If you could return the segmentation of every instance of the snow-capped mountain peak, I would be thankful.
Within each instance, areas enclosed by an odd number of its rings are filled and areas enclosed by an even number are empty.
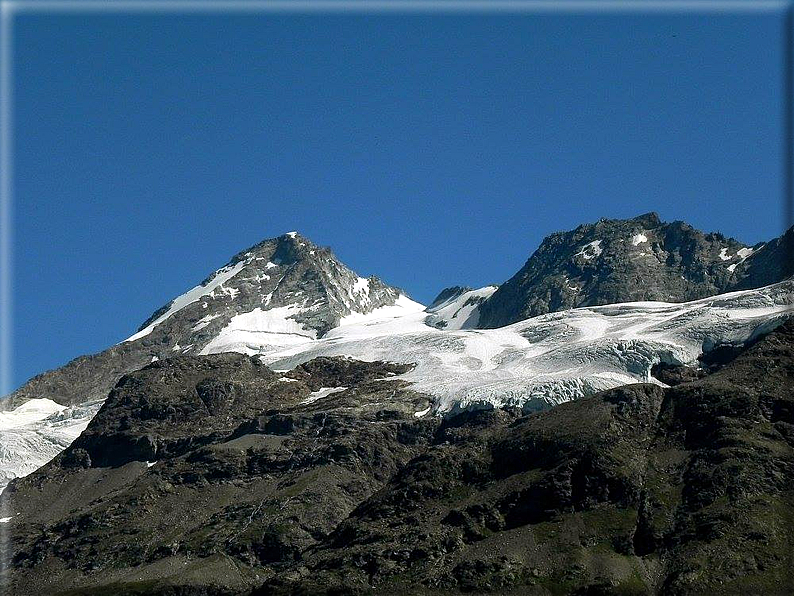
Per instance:
[[[182,294],[154,313],[127,342],[141,341],[150,346],[157,346],[157,352],[151,356],[168,357],[169,352],[194,353],[204,350],[215,351],[222,346],[230,347],[230,336],[234,335],[234,342],[255,343],[263,348],[269,345],[283,345],[323,336],[346,316],[369,313],[381,307],[393,305],[402,293],[399,289],[388,286],[375,277],[363,278],[338,261],[330,249],[318,246],[297,232],[288,232],[278,237],[266,240],[238,254],[226,265],[212,274],[201,284]]]

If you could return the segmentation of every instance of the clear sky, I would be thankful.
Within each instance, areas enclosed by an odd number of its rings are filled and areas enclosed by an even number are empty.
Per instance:
[[[334,252],[362,276],[374,274],[427,303],[446,285],[476,286],[505,281],[521,266],[545,235],[603,217],[628,217],[654,210],[667,220],[679,219],[753,243],[781,234],[782,131],[781,18],[773,14],[613,14],[577,15],[352,15],[165,15],[17,15],[14,27],[15,136],[14,241],[14,385],[79,355],[98,351],[129,336],[155,309],[202,280],[239,251],[261,240],[295,229]]]

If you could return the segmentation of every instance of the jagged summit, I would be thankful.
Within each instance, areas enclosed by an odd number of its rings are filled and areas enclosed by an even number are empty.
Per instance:
[[[204,348],[213,334],[222,330],[232,317],[246,313],[286,309],[279,317],[296,323],[284,323],[271,330],[273,334],[320,337],[338,324],[341,318],[355,312],[365,314],[383,306],[391,305],[404,292],[386,285],[376,277],[361,278],[337,259],[330,248],[318,246],[297,232],[288,232],[278,237],[267,239],[234,256],[226,265],[209,276],[201,284],[158,309],[127,342],[142,339],[161,327],[161,331],[170,330],[169,337],[176,338],[171,348],[177,345]],[[192,331],[201,332],[198,337],[186,336],[185,324],[191,324]]]
[[[760,258],[765,251],[762,245],[751,247],[719,233],[705,233],[682,221],[663,222],[655,211],[628,219],[601,219],[596,222],[581,225],[570,231],[554,233],[547,236],[521,269],[480,306],[479,327],[498,327],[541,314],[578,307],[637,301],[683,302],[742,288],[755,287],[784,279],[781,257],[773,256],[766,275],[754,275],[749,272],[755,264],[768,259]],[[765,283],[752,284],[754,278]]]

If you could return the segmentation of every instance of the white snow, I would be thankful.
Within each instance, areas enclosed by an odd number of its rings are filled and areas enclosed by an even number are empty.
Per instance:
[[[208,315],[199,320],[192,328],[192,331],[196,332],[208,326],[211,321],[219,317],[220,315],[217,314],[213,315]]]
[[[728,271],[732,272],[736,269],[737,265],[743,262],[755,252],[753,248],[747,247],[737,250],[735,257],[741,258],[738,262],[731,265],[727,267]],[[724,261],[731,260],[734,256],[727,255],[727,248],[722,248],[719,257]]]
[[[424,410],[413,413],[416,418],[420,418],[426,415],[431,411],[432,407],[433,406],[427,406],[429,407]]]
[[[222,285],[212,291],[212,296],[215,297],[218,290],[221,295],[226,295],[230,296],[233,301],[241,291],[236,288],[230,288]]]
[[[268,310],[257,308],[250,312],[236,315],[218,335],[204,347],[200,354],[208,354],[231,351],[254,354],[275,346],[283,346],[310,341],[316,339],[316,330],[306,329],[292,317],[301,311],[300,305],[294,305],[272,308]]]
[[[426,320],[427,324],[435,327],[440,326],[445,330],[456,330],[476,327],[479,321],[479,304],[490,296],[497,290],[497,286],[487,286],[482,288],[462,293],[430,308],[426,309],[429,314]]]
[[[333,334],[335,330],[352,325],[369,325],[386,322],[391,320],[398,319],[408,314],[425,311],[424,305],[420,304],[401,294],[397,299],[393,305],[380,307],[368,313],[353,312],[341,318],[339,325],[336,329],[331,330],[327,336]]]
[[[312,403],[329,395],[340,392],[345,391],[348,387],[324,387],[320,389],[311,393],[306,399],[301,402],[301,404],[308,404]]]
[[[589,260],[602,254],[603,250],[601,246],[602,240],[599,239],[591,242],[583,246],[578,253],[575,254],[575,256],[580,256],[587,260]]]
[[[150,468],[154,466],[157,462],[158,461],[146,461],[147,468]]]
[[[719,258],[724,261],[731,260],[733,257],[727,254],[728,249],[726,248],[722,248],[719,254]]]
[[[286,235],[293,239],[296,237],[297,233],[298,232],[292,231],[287,233],[286,234]]]
[[[268,262],[266,265],[266,269],[269,269],[278,267],[278,265],[270,261],[268,261]]]
[[[11,521],[12,517],[2,517],[4,518],[0,518],[0,523],[7,523]]]
[[[638,233],[633,236],[631,240],[632,244],[632,245],[636,246],[640,244],[641,243],[645,243],[649,240],[648,239],[646,235],[642,233]]]
[[[353,286],[353,294],[357,294],[362,293],[368,297],[369,295],[369,280],[365,278],[359,277]]]
[[[742,248],[737,251],[737,255],[743,260],[750,256],[754,252],[753,248],[748,247],[746,248]]]
[[[67,408],[49,399],[31,399],[13,410],[9,411],[0,411],[0,430],[6,430],[23,426],[42,420]]]
[[[211,279],[204,285],[197,286],[173,300],[167,312],[156,319],[145,328],[126,339],[122,343],[136,340],[146,336],[152,332],[155,327],[178,311],[206,295],[211,294],[218,288],[238,274],[249,261],[243,260],[234,265],[225,267],[215,272]]]
[[[693,364],[705,347],[721,342],[741,342],[789,315],[792,308],[794,282],[785,282],[764,288],[727,294],[687,303],[639,302],[576,309],[544,315],[497,329],[438,330],[425,324],[426,313],[418,310],[387,318],[365,318],[333,329],[322,339],[261,353],[261,359],[273,368],[288,369],[319,356],[343,355],[367,361],[382,360],[417,364],[415,368],[400,378],[413,383],[413,389],[434,395],[433,412],[444,414],[464,409],[513,405],[529,409],[546,407],[619,385],[636,382],[653,382],[649,369],[659,361]]]

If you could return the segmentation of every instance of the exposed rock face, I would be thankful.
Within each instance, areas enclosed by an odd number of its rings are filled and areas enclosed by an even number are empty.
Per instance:
[[[329,358],[310,361],[285,374],[275,372],[243,355],[185,356],[153,364],[122,379],[80,439],[44,468],[10,485],[3,511],[11,541],[4,573],[13,594],[292,594],[791,594],[792,590],[794,447],[794,323],[788,322],[735,357],[726,354],[708,376],[667,389],[645,384],[623,386],[537,414],[522,415],[509,409],[471,412],[443,420],[423,415],[431,401],[390,376],[406,371],[404,366]]]
[[[361,278],[335,258],[330,249],[319,247],[299,234],[293,232],[263,242],[233,257],[227,265],[214,273],[198,286],[155,311],[132,338],[97,354],[79,357],[61,368],[38,375],[1,402],[0,408],[12,408],[32,398],[48,398],[62,404],[73,404],[102,399],[123,374],[139,369],[152,361],[186,353],[197,354],[220,335],[234,318],[247,313],[260,328],[270,328],[270,332],[251,333],[250,341],[263,346],[320,337],[338,324],[341,318],[354,312],[367,313],[379,307],[394,304],[402,291],[385,284],[376,277]]]
[[[768,284],[767,280],[781,280],[794,275],[794,226],[780,237],[756,247],[752,255],[737,265],[730,285],[731,289],[747,289],[759,287]]]
[[[684,302],[738,289],[754,288],[786,279],[794,272],[794,266],[790,260],[793,231],[772,242],[752,248],[718,233],[704,233],[681,221],[665,223],[654,212],[627,220],[602,220],[548,236],[519,272],[504,284],[480,306],[479,328],[498,327],[541,314],[577,307],[636,301]]]

